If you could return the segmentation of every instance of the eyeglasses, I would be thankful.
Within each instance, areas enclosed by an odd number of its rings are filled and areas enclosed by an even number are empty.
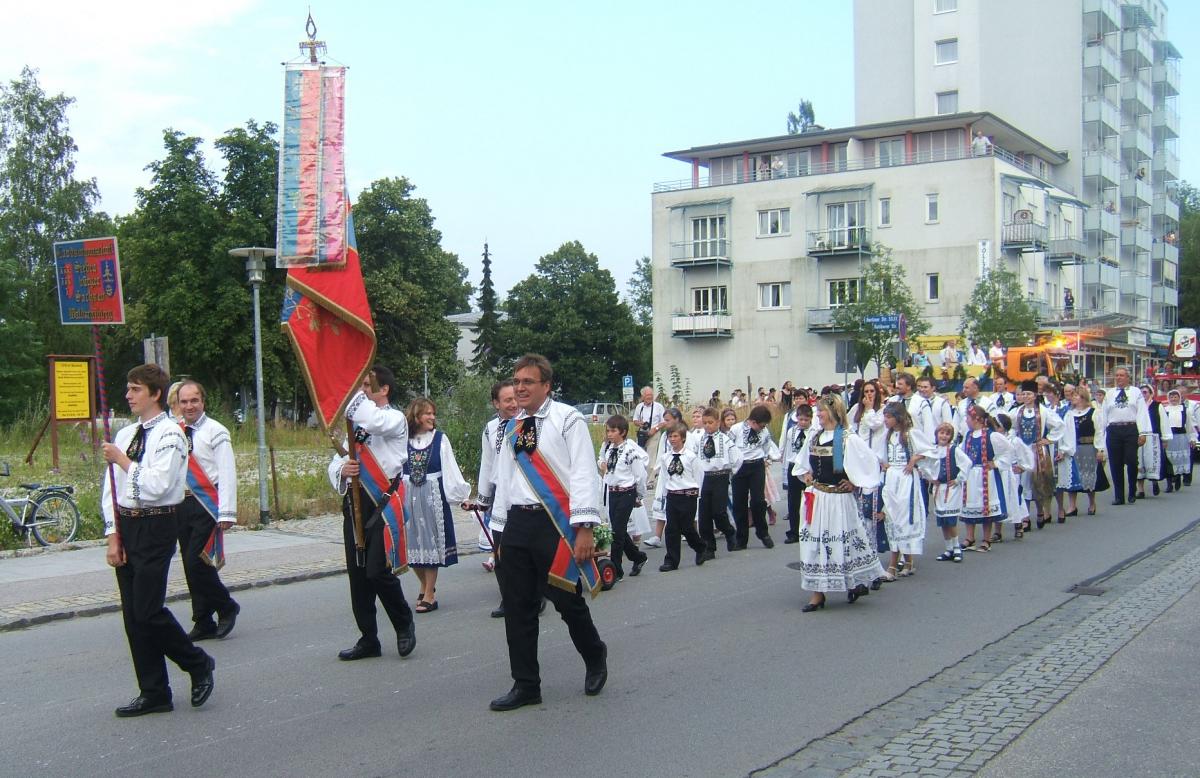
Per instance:
[[[526,387],[531,387],[545,383],[544,381],[532,379],[514,379],[513,383],[515,386]]]

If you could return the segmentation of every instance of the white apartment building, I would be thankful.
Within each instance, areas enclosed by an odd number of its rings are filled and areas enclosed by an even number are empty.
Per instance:
[[[1003,117],[1057,151],[1066,160],[1054,170],[1057,182],[1089,206],[1078,235],[1087,245],[1082,261],[1067,268],[1077,289],[1076,317],[1060,324],[1080,332],[1089,373],[1097,373],[1112,361],[1103,357],[1124,343],[1136,358],[1152,356],[1178,322],[1178,138],[1179,52],[1169,39],[1167,6],[1160,0],[855,0],[855,122],[865,124],[968,111],[988,111]]]
[[[931,324],[931,334],[958,335],[962,310],[986,265],[1003,263],[1019,276],[1024,292],[1047,318],[1054,318],[1066,289],[1077,283],[1119,285],[1116,265],[1083,264],[1088,249],[1081,237],[1086,205],[1056,183],[1069,157],[991,113],[976,112],[894,121],[691,148],[665,155],[691,165],[690,178],[656,184],[653,199],[654,367],[664,377],[674,365],[691,385],[694,400],[706,398],[713,389],[780,387],[785,380],[818,387],[857,372],[846,363],[847,341],[833,328],[833,309],[854,299],[869,245],[878,242],[890,247]],[[972,151],[971,137],[978,129],[992,140],[986,152]]]

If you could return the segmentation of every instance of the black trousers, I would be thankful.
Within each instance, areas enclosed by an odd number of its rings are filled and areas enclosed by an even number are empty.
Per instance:
[[[197,626],[215,628],[214,615],[226,614],[234,609],[235,603],[228,590],[221,581],[217,569],[202,561],[200,556],[215,526],[215,521],[194,497],[186,497],[179,509],[179,526],[178,541],[186,579],[192,603],[192,620]]]
[[[609,518],[613,533],[610,555],[616,570],[623,575],[622,563],[625,556],[635,562],[647,560],[646,554],[635,547],[628,533],[629,520],[637,498],[636,490],[628,491],[608,491],[607,495]]]
[[[752,520],[756,535],[760,539],[768,537],[768,527],[766,521],[765,476],[765,461],[760,459],[743,462],[739,470],[732,478],[732,495],[734,520],[736,528],[736,541],[739,546],[745,545],[749,538],[749,525]]]
[[[121,600],[123,621],[140,693],[155,700],[170,699],[172,695],[165,660],[170,659],[188,674],[207,671],[208,655],[194,644],[165,605],[168,572],[177,541],[178,515],[172,514],[135,518],[118,516],[117,525],[127,559],[126,565],[115,569]]]
[[[735,530],[728,517],[729,487],[730,478],[728,473],[718,474],[706,473],[700,490],[698,516],[699,533],[708,551],[716,553],[715,529],[719,529],[727,538],[735,538]]]
[[[352,503],[348,494],[343,501],[343,530],[352,608],[355,620],[361,635],[358,645],[368,648],[377,648],[381,645],[378,636],[376,598],[381,602],[390,621],[397,633],[407,629],[413,622],[413,614],[404,597],[399,577],[391,571],[384,548],[382,519],[370,522],[373,505],[364,492],[361,501],[364,515],[365,567],[358,567],[354,541]]]
[[[604,657],[605,646],[592,620],[590,610],[580,591],[570,592],[548,584],[548,574],[561,538],[548,515],[543,509],[534,510],[512,507],[508,513],[502,545],[498,545],[498,573],[505,610],[505,626],[512,676],[516,686],[524,690],[540,691],[540,670],[537,655],[539,628],[539,610],[543,596],[553,604],[567,627],[574,646],[589,667]]]
[[[1121,500],[1135,497],[1136,487],[1138,444],[1138,430],[1135,424],[1109,425],[1106,431],[1106,443],[1115,499]],[[1128,492],[1126,492],[1126,482],[1128,482]]]
[[[701,538],[695,527],[698,495],[667,494],[666,499],[665,556],[664,563],[677,568],[680,562],[681,537],[685,538],[694,552],[701,553],[707,549],[707,545]]]
[[[791,473],[791,468],[789,464],[787,480],[788,485],[787,494],[787,503],[789,528],[786,536],[790,539],[798,539],[800,516],[803,505],[805,484]]]

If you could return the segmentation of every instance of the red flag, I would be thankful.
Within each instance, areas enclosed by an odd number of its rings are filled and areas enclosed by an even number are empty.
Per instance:
[[[345,200],[347,237],[346,263],[336,266],[289,268],[281,316],[281,327],[289,339],[297,356],[319,420],[326,432],[332,430],[339,420],[350,398],[358,390],[374,361],[376,341],[372,317],[363,280],[350,211],[349,196]]]

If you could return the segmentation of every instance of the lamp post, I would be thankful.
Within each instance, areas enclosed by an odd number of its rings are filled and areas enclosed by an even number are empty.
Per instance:
[[[429,352],[422,352],[424,380],[424,397],[429,398],[428,370]]]
[[[273,248],[251,247],[230,249],[229,254],[234,257],[245,258],[248,280],[252,289],[256,380],[257,449],[258,459],[260,524],[265,526],[269,523],[270,517],[267,483],[267,452],[264,415],[262,349],[260,314],[260,287],[264,281],[266,265],[265,259],[277,255]]]

